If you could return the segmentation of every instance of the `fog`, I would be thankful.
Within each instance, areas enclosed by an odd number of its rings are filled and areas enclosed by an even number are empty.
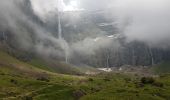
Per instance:
[[[128,41],[139,40],[139,41],[143,41],[151,45],[159,45],[163,44],[164,45],[168,45],[170,38],[170,27],[169,29],[170,23],[170,1],[168,0],[92,0],[94,1],[88,0],[79,0],[79,5],[78,7],[82,9],[82,8],[88,11],[91,11],[106,10],[111,13],[112,13],[109,17],[111,16],[116,22],[118,27],[121,32],[121,34],[124,34],[128,39]],[[41,16],[46,16],[43,14],[49,14],[50,11],[54,11],[58,7],[54,4],[56,4],[57,0],[46,1],[44,0],[32,0],[34,7],[36,12],[43,13]],[[64,7],[60,7],[60,9],[65,9],[67,8],[65,4],[69,4],[70,3],[66,3],[74,0],[65,0],[66,2],[65,2],[61,0],[60,1],[63,6]],[[46,9],[45,11],[43,10]]]
[[[162,46],[164,47],[169,46],[170,38],[170,27],[169,29],[170,23],[170,1],[168,0],[93,0],[92,2],[89,0],[82,0],[84,4],[84,5],[87,9],[94,10],[98,8],[99,10],[106,9],[111,13],[113,13],[109,16],[113,15],[112,17],[117,20],[116,21],[118,26],[120,31],[121,31],[121,34],[124,34],[128,39],[128,41],[138,40],[139,41],[145,42],[150,45],[155,46]],[[96,2],[98,3],[93,3]]]
[[[47,31],[40,25],[35,21],[31,18],[32,15],[27,14],[27,6],[23,6],[26,1],[22,0],[2,0],[0,4],[0,15],[1,27],[1,31],[5,31],[3,32],[10,31],[13,35],[13,39],[16,39],[14,40],[8,40],[10,41],[14,41],[13,44],[17,46],[17,47],[28,51],[35,52],[41,55],[47,56],[51,56],[50,55],[62,57],[63,55],[61,51],[62,51],[62,45],[58,39],[52,34]],[[56,48],[61,48],[61,50],[59,49]],[[50,45],[47,44],[50,43]]]
[[[120,26],[124,26],[123,24],[126,23],[127,20],[131,20],[130,21],[128,25],[126,25],[126,28],[122,28],[124,29],[123,33],[127,36],[130,41],[135,40],[143,41],[149,43],[149,44],[160,45],[169,45],[170,35],[170,27],[169,29],[170,23],[170,12],[169,14],[170,8],[170,1],[168,0],[125,0],[127,1],[121,0],[116,0],[113,7],[113,10],[115,14],[116,18],[118,18],[119,21],[118,22]]]
[[[31,4],[31,8],[36,16],[45,24],[49,22],[56,23],[55,25],[58,23],[57,18],[58,12],[81,12],[85,14],[103,12],[108,12],[103,14],[104,18],[108,20],[112,19],[112,22],[114,19],[114,25],[111,27],[115,27],[119,30],[117,34],[125,35],[127,42],[130,42],[135,40],[144,42],[151,46],[162,47],[169,47],[170,37],[170,4],[170,0],[92,0],[58,0],[60,1],[54,0],[30,0]],[[25,0],[1,0],[0,7],[0,15],[1,29],[6,30],[11,29],[12,33],[16,36],[17,44],[18,42],[20,48],[23,48],[27,50],[33,50],[41,55],[45,55],[47,56],[51,55],[61,57],[65,55],[63,51],[66,45],[69,50],[66,52],[70,53],[74,51],[83,53],[83,54],[87,55],[91,54],[95,54],[95,51],[103,47],[107,47],[116,45],[116,48],[119,43],[115,42],[115,37],[110,38],[107,34],[106,36],[107,32],[100,31],[105,34],[96,35],[96,33],[89,35],[82,39],[73,43],[67,43],[67,40],[60,40],[56,37],[58,33],[57,31],[52,33],[48,30],[43,27],[30,17],[28,13],[23,10],[28,8],[23,7]],[[75,20],[80,21],[77,19],[82,17],[76,17]],[[112,35],[116,33],[110,34],[108,35]],[[91,22],[92,23],[95,25],[95,23]],[[34,39],[31,37],[34,36]],[[94,27],[98,27],[97,25]],[[57,26],[53,26],[57,28]],[[107,25],[107,23],[104,24]],[[100,28],[97,29],[100,30]]]

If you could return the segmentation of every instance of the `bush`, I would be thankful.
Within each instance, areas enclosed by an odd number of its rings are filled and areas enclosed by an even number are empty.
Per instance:
[[[145,87],[144,86],[144,84],[142,83],[136,83],[136,87],[139,88]]]
[[[24,96],[20,98],[23,100],[32,100],[34,99],[30,96]]]
[[[125,78],[123,79],[127,82],[130,82],[132,80],[129,78]]]
[[[33,98],[32,97],[28,97],[27,95],[26,100],[33,100]]]
[[[142,77],[141,79],[141,83],[144,84],[153,84],[155,81],[155,79],[151,77]]]
[[[77,90],[73,92],[73,96],[74,96],[76,100],[78,100],[83,96],[87,94],[82,90]]]
[[[92,82],[93,80],[94,82],[93,78],[89,78],[88,81]]]
[[[164,86],[163,83],[159,82],[154,82],[153,85],[157,87],[163,87]]]
[[[102,80],[107,81],[112,81],[107,77],[106,77]]]
[[[120,93],[126,92],[126,89],[120,89],[116,90],[119,94]]]
[[[38,77],[37,80],[42,81],[49,82],[49,81],[48,77]]]
[[[6,74],[2,72],[3,73],[0,73],[1,76],[2,74],[2,76]]]
[[[11,79],[10,82],[14,84],[17,84],[18,83],[17,80]]]
[[[91,90],[91,92],[96,93],[94,92],[99,92],[101,89],[101,87],[93,87],[89,90]]]

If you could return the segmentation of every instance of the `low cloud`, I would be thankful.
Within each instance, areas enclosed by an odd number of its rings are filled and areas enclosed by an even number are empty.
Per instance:
[[[61,57],[63,52],[63,45],[59,39],[51,33],[46,30],[33,18],[31,17],[35,15],[30,15],[24,12],[32,9],[24,7],[26,6],[25,3],[29,4],[30,2],[26,0],[2,0],[0,4],[0,21],[2,21],[2,23],[0,23],[1,27],[1,31],[10,31],[11,34],[13,34],[15,41],[13,44],[14,45],[15,45],[19,48],[21,48],[25,50],[30,50],[38,53],[38,54],[50,56],[50,55],[57,56]],[[29,6],[30,8],[30,5]]]
[[[168,0],[116,0],[113,5],[113,7],[112,9],[120,29],[121,31],[122,29],[123,34],[125,34],[129,41],[131,41],[136,40],[145,42],[149,44],[163,46],[161,45],[167,46],[169,45],[170,39],[170,27],[169,29],[170,23],[170,1]]]
[[[88,11],[104,10],[104,11],[108,10],[109,14],[105,15],[104,14],[105,18],[113,18],[116,24],[120,31],[120,33],[126,36],[128,41],[132,41],[136,40],[141,41],[153,46],[162,47],[169,47],[170,37],[170,27],[169,29],[170,23],[170,1],[168,0],[109,0],[94,0],[96,1],[86,0],[88,1],[81,0],[81,4],[83,8]],[[119,48],[120,44],[111,39],[105,35],[101,35],[89,36],[79,41],[72,43],[68,43],[64,40],[61,40],[56,37],[58,33],[52,33],[47,30],[41,25],[36,22],[35,19],[31,18],[31,15],[27,15],[24,10],[24,7],[21,6],[28,0],[1,0],[0,7],[0,24],[2,32],[10,29],[11,33],[14,35],[20,47],[26,50],[33,50],[41,55],[63,57],[65,53],[64,49],[68,48],[67,49],[66,53],[70,53],[74,51],[87,55],[91,55],[95,54],[95,51],[99,49],[115,45],[114,49],[115,48]],[[42,21],[50,19],[49,14],[55,15],[57,7],[57,0],[51,0],[49,1],[45,0],[31,0],[31,6],[34,12]],[[57,22],[57,17],[53,23]],[[100,29],[98,27],[97,33]],[[98,26],[93,25],[96,27]],[[91,2],[96,2],[94,3]]]

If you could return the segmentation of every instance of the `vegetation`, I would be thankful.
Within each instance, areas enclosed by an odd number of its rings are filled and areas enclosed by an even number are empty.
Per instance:
[[[2,80],[0,83],[0,98],[7,100],[57,100],[55,99],[64,100],[78,100],[76,99],[85,100],[168,100],[170,92],[170,75],[165,75],[160,78],[152,78],[154,80],[154,83],[150,81],[142,81],[145,78],[140,78],[132,75],[132,76],[125,75],[121,74],[113,74],[113,73],[94,76],[90,76],[89,78],[72,76],[62,75],[55,75],[50,77],[49,81],[36,80],[36,79],[28,77],[27,79],[22,77],[4,74],[3,75],[1,71],[0,79]],[[150,80],[151,78],[146,77],[146,80]],[[107,76],[107,81],[106,79]]]
[[[37,63],[31,65],[18,60],[1,51],[0,54],[0,98],[4,100],[57,100],[113,100],[168,100],[170,97],[170,74],[163,74],[158,77],[141,77],[137,75],[130,74],[112,73],[102,73],[97,75],[89,76],[80,76],[66,75],[53,73],[49,71],[41,70],[44,68],[39,69],[39,67],[34,67]],[[41,65],[39,62],[37,66]]]
[[[153,69],[153,70],[156,74],[169,73],[170,73],[170,62],[166,61],[167,62],[163,62],[159,64],[154,66]]]
[[[122,1],[113,3],[114,0],[100,0],[95,4],[97,0],[93,0],[92,4],[87,0],[77,3],[78,0],[60,0],[60,2],[51,2],[47,0],[44,2],[32,2],[36,0],[1,0],[0,5],[0,89],[0,100],[170,100],[170,47],[169,42],[170,38],[169,34],[170,30],[168,29],[169,21],[166,22],[168,13],[166,14],[169,5],[154,5],[154,2],[148,2],[154,6],[147,5],[145,9],[138,7],[138,3],[131,4],[131,0],[127,0],[127,5],[121,4]],[[97,68],[103,69],[103,67],[112,68],[114,72],[106,73],[98,70]],[[137,35],[132,36],[131,32],[137,33]],[[118,12],[120,8],[121,13],[113,13],[113,11]],[[159,21],[155,20],[157,14]],[[154,11],[153,16],[149,11]],[[110,1],[110,5],[106,3]],[[139,2],[145,4],[146,2]],[[132,9],[125,9],[129,7]],[[56,5],[61,5],[60,7]],[[147,12],[147,14],[142,12]]]

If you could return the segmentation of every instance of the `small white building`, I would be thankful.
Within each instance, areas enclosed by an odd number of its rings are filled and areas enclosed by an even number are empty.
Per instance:
[[[107,72],[111,72],[113,70],[110,68],[97,68],[98,70]]]

